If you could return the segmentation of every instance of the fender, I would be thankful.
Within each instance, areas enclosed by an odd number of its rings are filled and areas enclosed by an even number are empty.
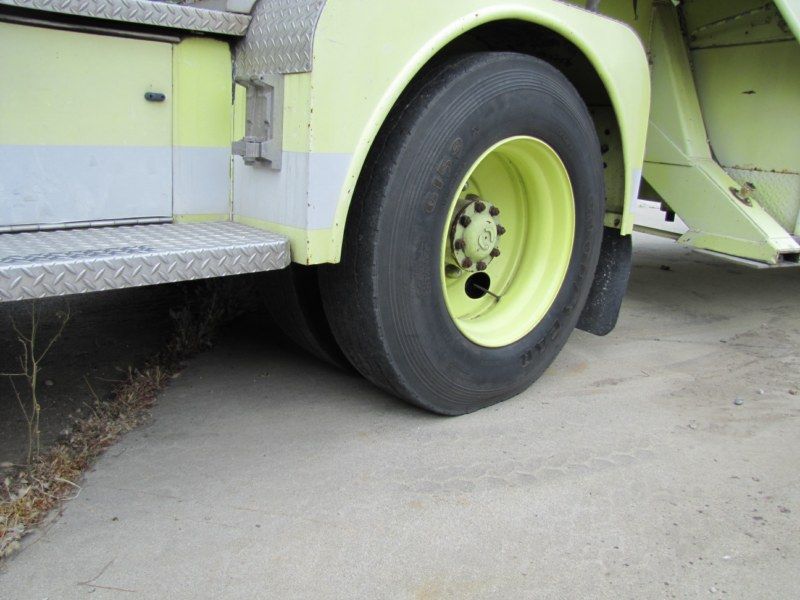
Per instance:
[[[572,42],[591,62],[606,89],[618,121],[623,151],[625,197],[621,222],[616,224],[624,235],[632,231],[631,207],[638,194],[648,119],[650,86],[648,62],[638,36],[627,25],[581,8],[552,0],[501,3],[491,0],[372,2],[340,0],[325,3],[313,34],[313,61],[310,72],[285,74],[283,125],[283,165],[280,171],[245,165],[238,156],[234,160],[234,220],[289,235],[294,261],[309,264],[338,262],[352,195],[374,138],[402,93],[422,67],[446,45],[472,29],[498,20],[519,20],[546,27]]]
[[[800,42],[800,6],[791,0],[774,0],[775,4],[795,37]]]

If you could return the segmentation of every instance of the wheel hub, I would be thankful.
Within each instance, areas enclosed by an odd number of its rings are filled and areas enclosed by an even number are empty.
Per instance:
[[[457,212],[454,217],[451,236],[451,245],[453,256],[458,267],[463,271],[474,272],[485,270],[493,259],[500,255],[499,242],[500,237],[505,233],[505,228],[499,223],[498,218],[500,212],[497,207],[474,194],[469,194],[464,204]]]

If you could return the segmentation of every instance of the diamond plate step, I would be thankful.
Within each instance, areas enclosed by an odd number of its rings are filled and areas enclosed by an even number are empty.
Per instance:
[[[289,241],[286,237],[235,223],[221,222],[196,224],[164,224],[0,234],[0,302],[39,298],[273,270],[286,267],[290,261]]]

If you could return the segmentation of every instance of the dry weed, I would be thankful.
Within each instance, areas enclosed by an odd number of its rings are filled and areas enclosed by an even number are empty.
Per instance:
[[[125,378],[105,401],[99,399],[87,380],[88,392],[93,397],[90,415],[74,421],[67,435],[51,448],[33,456],[27,465],[16,467],[0,484],[0,561],[20,547],[21,538],[42,521],[49,512],[65,501],[77,497],[81,490],[79,483],[82,474],[102,452],[121,436],[146,420],[159,392],[182,366],[185,359],[209,346],[219,327],[240,312],[230,282],[211,280],[192,289],[180,310],[170,312],[174,322],[174,332],[166,347],[142,369],[129,369]]]

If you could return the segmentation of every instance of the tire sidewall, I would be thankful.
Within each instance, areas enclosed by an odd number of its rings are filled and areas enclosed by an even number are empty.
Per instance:
[[[602,162],[591,118],[576,91],[559,72],[536,58],[513,54],[499,54],[488,60],[483,56],[468,57],[441,75],[437,92],[428,97],[428,104],[409,128],[399,124],[405,145],[393,167],[380,174],[385,204],[378,221],[376,298],[380,325],[395,372],[405,374],[395,382],[419,403],[449,414],[460,414],[502,400],[526,388],[547,368],[563,346],[574,327],[589,290],[600,247],[604,204]],[[506,138],[520,135],[535,137],[550,145],[563,161],[572,183],[575,206],[575,232],[572,254],[561,289],[544,318],[520,340],[503,347],[489,348],[473,343],[458,330],[446,307],[441,283],[441,241],[453,198],[468,170],[487,148]]]

